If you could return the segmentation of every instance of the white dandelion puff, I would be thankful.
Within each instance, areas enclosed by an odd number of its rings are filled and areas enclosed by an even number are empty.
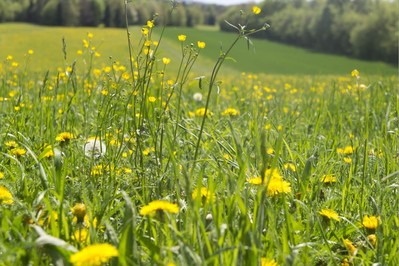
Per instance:
[[[106,146],[104,142],[102,141],[97,137],[92,137],[88,138],[84,146],[84,151],[86,156],[92,158],[90,157],[98,158],[104,155],[106,151]]]

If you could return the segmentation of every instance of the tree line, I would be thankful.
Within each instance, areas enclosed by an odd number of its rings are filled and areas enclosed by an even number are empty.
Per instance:
[[[68,26],[91,26],[122,27],[126,27],[125,12],[125,1],[121,0],[0,0],[0,22],[19,21],[45,25]],[[127,4],[128,21],[130,25],[143,25],[156,14],[159,23],[174,26],[186,26],[190,27],[198,24],[216,25],[218,16],[226,8],[218,5],[186,4],[179,4],[170,15],[171,1],[159,0],[148,1],[144,0],[135,0]]]
[[[342,54],[362,59],[382,61],[398,65],[398,31],[399,9],[397,0],[267,0],[258,5],[262,8],[262,16],[249,16],[248,20],[239,10],[250,10],[248,5],[239,5],[228,7],[222,6],[180,2],[171,15],[171,1],[161,0],[133,0],[127,6],[127,16],[129,25],[143,25],[157,13],[158,24],[176,26],[193,26],[202,24],[211,25],[219,24],[221,31],[235,31],[225,20],[235,25],[239,24],[254,28],[262,27],[265,22],[271,25],[271,29],[259,33],[256,37],[282,42],[323,52]],[[88,26],[125,27],[125,5],[123,0],[0,0],[0,22],[19,21],[48,25],[67,26]]]
[[[219,20],[220,28],[225,31],[235,31],[224,21],[226,20],[234,24],[243,23],[248,23],[248,27],[258,28],[266,22],[272,26],[269,30],[259,33],[257,37],[273,40],[324,52],[346,55],[362,59],[383,61],[391,64],[398,65],[398,30],[399,10],[398,1],[376,0],[268,0],[260,4],[263,16],[256,16],[245,22],[238,11],[246,6],[235,6],[226,11]]]

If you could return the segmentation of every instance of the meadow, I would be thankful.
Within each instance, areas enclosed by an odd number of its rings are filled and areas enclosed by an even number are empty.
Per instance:
[[[61,29],[66,41],[55,44],[51,39],[63,40],[56,34],[60,29],[21,24],[0,25],[1,48],[0,118],[0,265],[362,265],[397,265],[399,261],[399,183],[399,115],[398,79],[394,68],[386,65],[312,53],[284,46],[272,49],[273,43],[255,41],[256,54],[249,50],[245,40],[253,31],[225,35],[211,30],[166,28],[162,36],[162,27],[150,21],[141,28],[131,28],[131,45],[129,50],[126,32],[114,29]]]

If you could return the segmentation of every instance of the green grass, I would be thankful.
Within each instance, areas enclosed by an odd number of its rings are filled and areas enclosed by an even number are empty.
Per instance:
[[[93,65],[82,62],[89,57],[90,46],[80,55],[76,67],[58,70],[51,68],[47,74],[39,74],[34,67],[42,56],[55,68],[64,62],[62,49],[50,55],[39,55],[36,47],[27,47],[22,50],[35,49],[28,70],[16,66],[14,59],[5,60],[0,66],[0,265],[91,265],[96,251],[109,265],[230,265],[289,265],[339,265],[346,262],[350,265],[399,265],[398,177],[399,171],[399,106],[396,76],[366,76],[359,66],[360,76],[352,77],[349,69],[343,76],[246,74],[236,71],[216,77],[209,72],[216,61],[200,59],[210,53],[209,57],[218,56],[210,38],[205,51],[189,44],[204,37],[185,32],[173,31],[161,41],[156,58],[171,57],[173,62],[165,66],[162,60],[154,60],[137,47],[139,40],[134,40],[134,68],[122,63],[128,52],[106,50],[104,29],[93,30],[93,43],[103,55],[94,59]],[[87,29],[78,29],[84,36],[76,36],[75,28],[67,38],[76,38],[76,47],[69,46],[72,52],[80,48]],[[19,28],[23,32],[43,32],[42,40],[51,39],[44,34],[58,29],[34,27],[27,31],[26,25]],[[107,51],[118,53],[122,64],[106,64]],[[206,75],[205,79],[196,79],[197,73],[190,73],[192,63],[198,63],[196,70]],[[189,37],[182,45],[174,40],[178,33],[185,33]],[[95,247],[95,252],[85,253],[85,247]],[[210,107],[205,117],[204,106]],[[104,40],[103,45],[97,45],[98,40]],[[74,60],[67,59],[68,66]]]
[[[122,29],[76,28],[47,27],[24,24],[0,24],[0,58],[4,58],[9,54],[13,55],[18,62],[24,62],[24,56],[29,48],[34,50],[32,70],[44,71],[69,64],[75,60],[80,61],[75,52],[82,47],[82,41],[90,31],[95,34],[95,45],[102,56],[95,61],[100,65],[104,64],[109,65],[114,60],[118,60],[123,63],[127,63],[127,51],[126,32]],[[302,49],[264,40],[253,39],[254,46],[251,46],[248,51],[247,43],[243,40],[234,48],[230,62],[226,63],[222,73],[230,73],[235,71],[242,72],[295,75],[300,74],[314,75],[319,74],[344,75],[354,69],[360,69],[364,75],[397,75],[397,68],[383,63],[362,61],[341,56],[321,54]],[[224,50],[234,37],[234,34],[222,33],[212,28],[203,27],[201,28],[168,28],[165,32],[165,38],[161,49],[163,53],[175,61],[179,60],[177,35],[186,33],[189,42],[195,43],[199,40],[206,41],[207,47],[203,50],[194,70],[199,73],[209,71],[211,65],[219,55],[221,46]],[[133,43],[137,42],[140,37],[138,28],[131,29]],[[66,42],[67,60],[65,61],[62,53],[63,47],[62,40],[63,36]],[[170,66],[177,70],[176,66]]]

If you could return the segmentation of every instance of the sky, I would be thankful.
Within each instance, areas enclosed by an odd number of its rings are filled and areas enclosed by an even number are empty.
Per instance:
[[[212,4],[229,5],[245,3],[254,3],[254,2],[258,3],[262,1],[263,0],[190,0],[185,2],[192,2],[190,1],[197,2],[208,4]]]

